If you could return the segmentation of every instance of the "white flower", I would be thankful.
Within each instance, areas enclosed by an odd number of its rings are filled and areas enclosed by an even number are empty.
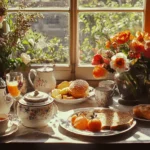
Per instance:
[[[126,55],[122,53],[118,53],[112,57],[110,63],[110,67],[120,73],[123,72],[127,71],[129,69],[129,65],[130,61],[128,60]]]
[[[27,65],[31,60],[31,59],[29,55],[25,53],[22,53],[21,56],[22,61]]]
[[[34,46],[35,43],[33,39],[31,38],[27,41],[33,46]]]
[[[45,37],[41,37],[38,41],[37,43],[36,41],[35,48],[36,49],[43,49],[47,47],[48,46],[46,41]]]

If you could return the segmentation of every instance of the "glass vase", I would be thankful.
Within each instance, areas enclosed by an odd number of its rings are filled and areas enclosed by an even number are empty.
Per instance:
[[[130,67],[132,68],[128,71],[121,73],[116,73],[115,76],[115,80],[118,91],[118,92],[120,96],[119,102],[122,104],[129,105],[139,104],[140,102],[140,98],[144,95],[145,89],[145,83],[147,76],[146,70],[146,66],[133,66],[135,67]]]

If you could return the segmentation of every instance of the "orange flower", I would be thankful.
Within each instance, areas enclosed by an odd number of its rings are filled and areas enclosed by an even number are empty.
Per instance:
[[[94,55],[94,56],[92,60],[92,65],[96,65],[104,63],[103,57],[99,54],[98,54]]]
[[[109,49],[111,44],[110,40],[109,42],[108,40],[105,44],[105,47]]]
[[[137,31],[136,34],[136,39],[141,42],[145,41],[144,40],[144,33],[139,31]]]
[[[114,40],[115,39],[111,39],[111,41],[107,41],[105,44],[105,47],[108,49],[112,47],[112,48],[116,49],[118,45]]]
[[[103,78],[107,76],[108,72],[102,65],[98,65],[94,67],[93,72],[93,76],[96,78]]]
[[[137,53],[132,51],[128,51],[130,52],[128,53],[130,58],[134,59],[133,58],[139,59],[141,57],[141,53]]]
[[[125,32],[121,32],[117,34],[116,34],[113,40],[115,40],[115,42],[117,42],[119,44],[123,44],[127,42],[130,38],[130,32],[128,31],[123,31]]]
[[[145,48],[144,47],[143,43],[140,42],[136,40],[133,40],[130,44],[130,49],[136,52],[137,53],[143,52]]]
[[[144,40],[150,40],[150,33],[145,32],[144,36]]]

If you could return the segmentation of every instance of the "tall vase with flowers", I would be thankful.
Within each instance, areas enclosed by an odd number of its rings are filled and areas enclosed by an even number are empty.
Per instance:
[[[114,79],[116,82],[117,88],[119,92],[121,98],[120,101],[124,104],[133,104],[137,103],[140,97],[143,96],[145,87],[145,83],[147,79],[148,75],[148,65],[150,61],[150,34],[146,32],[142,32],[138,31],[134,34],[133,34],[129,31],[123,31],[118,33],[110,38],[107,38],[105,46],[106,46],[106,49],[100,50],[95,54],[92,60],[92,65],[94,65],[93,74],[94,77],[98,79],[107,78],[110,73],[114,73]]]
[[[0,76],[4,78],[4,75],[5,73],[15,69],[22,66],[26,66],[26,64],[22,58],[21,57],[22,52],[26,51],[25,50],[24,46],[21,44],[24,42],[22,42],[26,35],[26,34],[31,27],[31,23],[37,21],[37,19],[41,18],[44,16],[40,13],[27,13],[23,11],[27,6],[26,5],[25,6],[23,1],[18,4],[20,5],[16,6],[20,9],[17,12],[11,13],[8,14],[8,10],[11,3],[11,1],[5,0],[0,0]]]

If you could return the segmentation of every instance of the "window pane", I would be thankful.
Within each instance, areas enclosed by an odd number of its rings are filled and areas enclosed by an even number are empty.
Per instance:
[[[46,43],[41,43],[43,46],[48,44],[47,48],[42,50],[45,52],[45,56],[49,57],[50,58],[54,58],[55,63],[68,64],[69,62],[69,24],[69,14],[67,13],[44,13],[44,19],[37,22],[33,24],[33,30],[35,30],[41,33],[47,37],[48,37],[48,39]],[[39,45],[40,47],[40,42]],[[36,56],[39,57],[41,56]],[[44,56],[44,53],[43,54]]]
[[[135,31],[141,31],[142,29],[142,17],[143,17],[142,13],[131,13],[127,12],[115,13],[114,12],[108,13],[105,12],[101,13],[79,13],[79,37],[80,53],[80,57],[79,55],[80,60],[80,64],[91,64],[91,61],[94,54],[95,53],[97,52],[97,49],[105,48],[105,42],[107,37],[115,34],[120,31],[126,30],[130,30],[133,33],[135,33]]]
[[[79,7],[91,8],[102,7],[109,7],[111,8],[114,7],[112,8],[117,7],[124,7],[128,8],[137,7],[141,7],[142,9],[143,5],[143,1],[145,0],[79,0],[79,4],[78,2]]]
[[[20,41],[22,45],[19,51],[16,55],[19,57],[22,52],[26,52],[30,55],[32,59],[39,60],[34,62],[43,62],[45,63],[50,61],[48,60],[53,60],[54,63],[59,64],[69,64],[70,61],[69,56],[69,35],[70,37],[69,28],[69,13],[43,13],[44,17],[44,19],[40,19],[36,22],[32,23],[32,29],[34,30],[29,30],[29,32],[27,32],[25,37]],[[16,15],[13,13],[9,15],[13,17],[13,22],[9,21],[11,31],[15,26],[15,24],[17,20]]]
[[[25,6],[27,4],[33,3],[31,5],[31,7],[69,7],[69,0],[25,0],[24,2]],[[14,6],[20,4],[20,2],[23,0],[15,0],[14,3],[15,4],[11,6]]]

